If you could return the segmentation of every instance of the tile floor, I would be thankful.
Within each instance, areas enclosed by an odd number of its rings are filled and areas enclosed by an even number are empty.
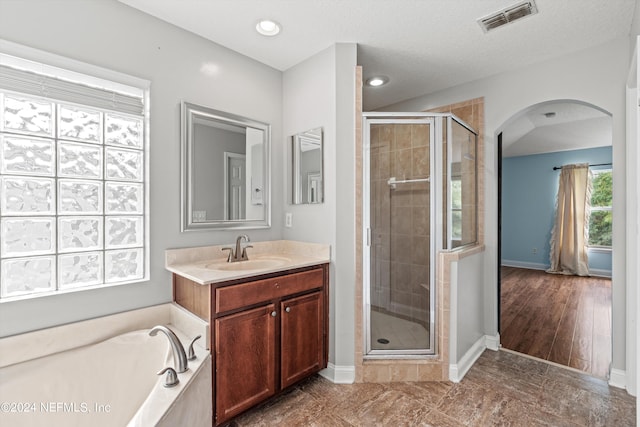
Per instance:
[[[372,349],[380,350],[391,349],[395,350],[416,349],[425,349],[429,347],[429,331],[418,323],[403,319],[384,313],[372,310],[371,315]],[[387,344],[381,343],[376,340],[385,339],[389,341]]]
[[[498,425],[519,426],[635,426],[635,398],[620,389],[609,387],[604,380],[504,351],[495,352],[486,350],[460,383],[440,382],[404,383],[364,383],[345,385],[334,384],[318,376],[311,378],[284,394],[244,414],[229,424],[236,427],[253,426],[488,426]]]

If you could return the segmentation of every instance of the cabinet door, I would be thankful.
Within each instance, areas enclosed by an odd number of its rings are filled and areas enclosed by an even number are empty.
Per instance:
[[[284,388],[321,369],[324,365],[324,312],[323,295],[320,291],[310,294],[290,299],[281,302],[281,387]]]
[[[223,422],[275,394],[276,380],[275,372],[276,340],[276,313],[274,303],[266,306],[215,319],[215,343],[216,355],[215,366],[216,370],[215,379],[216,425]]]

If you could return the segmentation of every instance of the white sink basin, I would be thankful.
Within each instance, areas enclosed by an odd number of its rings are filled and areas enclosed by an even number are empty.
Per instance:
[[[292,261],[290,259],[283,257],[259,257],[261,258],[250,259],[246,261],[233,262],[233,263],[228,262],[205,264],[205,268],[214,270],[225,271],[245,271],[264,270],[283,266]]]

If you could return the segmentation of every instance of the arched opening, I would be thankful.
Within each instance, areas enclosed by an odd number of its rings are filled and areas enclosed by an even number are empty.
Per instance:
[[[612,207],[612,116],[596,106],[575,100],[555,100],[529,106],[512,116],[504,125],[498,139],[498,205],[498,266],[499,330],[503,348],[580,370],[599,377],[608,377],[611,361],[611,279],[613,246],[611,229]],[[588,198],[592,205],[584,226],[588,227],[587,250],[589,262],[589,277],[546,274],[550,264],[551,238],[555,215],[559,173],[562,166],[588,162],[593,190]]]

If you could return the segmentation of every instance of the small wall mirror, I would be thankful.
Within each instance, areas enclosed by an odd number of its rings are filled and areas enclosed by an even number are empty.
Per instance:
[[[292,179],[292,204],[309,204],[322,203],[324,198],[323,171],[323,129],[320,127],[291,136],[292,146],[292,158],[293,162]]]
[[[239,116],[185,102],[181,102],[181,155],[182,181],[182,231],[209,229],[228,229],[265,228],[270,226],[270,125]]]

